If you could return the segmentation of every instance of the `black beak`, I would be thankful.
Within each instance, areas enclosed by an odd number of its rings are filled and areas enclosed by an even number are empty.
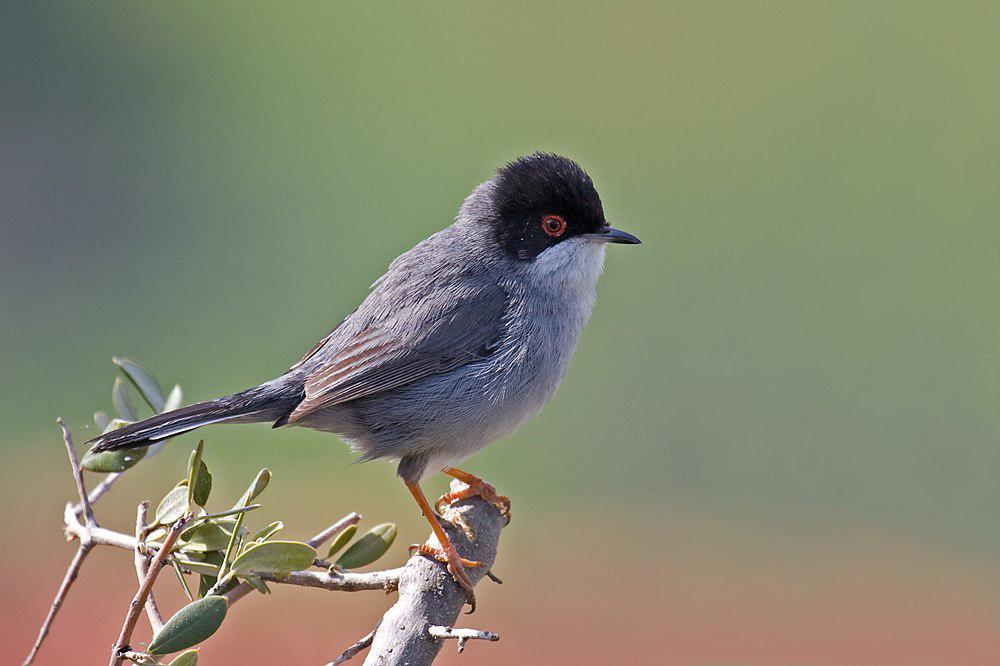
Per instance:
[[[624,231],[613,228],[609,226],[605,226],[597,233],[585,234],[585,237],[610,243],[625,244],[641,244],[640,239]]]

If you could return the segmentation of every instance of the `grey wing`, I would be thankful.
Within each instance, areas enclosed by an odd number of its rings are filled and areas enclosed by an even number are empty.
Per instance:
[[[306,376],[304,400],[289,414],[288,422],[293,423],[311,412],[393,389],[435,374],[443,373],[491,355],[506,330],[509,297],[499,284],[449,291],[446,299],[439,290],[433,299],[427,298],[409,306],[381,308],[379,316],[372,317],[359,310],[356,321],[348,321],[329,336],[325,349],[314,351],[312,355],[326,357]]]

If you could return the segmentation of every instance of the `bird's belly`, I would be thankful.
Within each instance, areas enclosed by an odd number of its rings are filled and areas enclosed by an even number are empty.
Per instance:
[[[408,455],[427,455],[443,467],[466,458],[493,441],[509,434],[525,421],[535,415],[554,393],[565,369],[544,354],[518,354],[506,349],[483,361],[469,364],[457,370],[428,378],[386,393],[356,401],[354,407],[365,427],[364,435],[350,438],[353,447],[366,458],[388,457],[399,458]]]

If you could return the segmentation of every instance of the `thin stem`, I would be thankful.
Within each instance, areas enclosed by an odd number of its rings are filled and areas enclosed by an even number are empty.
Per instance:
[[[348,661],[371,645],[375,634],[381,624],[381,617],[379,621],[372,630],[372,631],[352,645],[331,662],[325,666],[339,666]]]
[[[457,628],[446,626],[433,625],[428,628],[428,633],[433,637],[440,640],[447,639],[457,639],[457,643],[458,653],[461,654],[464,650],[466,641],[471,640],[483,640],[493,642],[501,640],[499,634],[492,632],[467,628]]]
[[[78,535],[80,539],[80,545],[70,564],[42,625],[35,643],[23,664],[28,664],[32,662],[46,637],[57,614],[61,607],[70,588],[75,581],[84,560],[94,545],[90,535],[90,530],[99,529],[92,508],[86,488],[83,481],[82,474],[77,457],[74,450],[71,433],[61,418],[57,418],[56,422],[60,426],[81,504],[83,517],[87,527],[86,535]]]
[[[23,662],[23,666],[27,666],[32,663],[49,631],[53,622],[65,599],[70,588],[75,581],[85,558],[93,547],[93,543],[85,543],[81,542],[50,607],[49,611],[40,629],[35,642],[30,652]]]
[[[108,474],[105,478],[91,489],[88,493],[88,497],[90,501],[91,505],[95,504],[113,485],[123,474],[120,472]],[[72,506],[74,513],[78,516],[82,516],[83,512],[83,507],[82,503],[78,503]]]
[[[219,512],[201,515],[194,518],[194,522],[196,523],[223,517],[244,513],[260,508],[264,505],[258,504],[253,504],[242,507],[234,508]]]
[[[124,653],[129,650],[129,642],[140,614],[157,576],[165,563],[170,552],[179,535],[185,527],[189,519],[188,514],[173,524],[162,545],[150,564],[149,569],[130,605],[117,640],[112,650],[109,666],[119,666],[125,661]]]
[[[137,544],[134,553],[134,560],[138,583],[141,585],[148,573],[148,565],[147,558],[143,551],[142,536],[146,528],[149,505],[149,501],[143,501],[138,505],[135,531]],[[145,602],[145,609],[154,634],[158,633],[162,629],[164,622],[151,590],[149,595]]]
[[[352,512],[328,527],[307,541],[310,546],[317,548],[325,543],[335,535],[351,525],[355,525],[362,520],[363,516],[356,512]]]
[[[240,534],[244,520],[245,512],[242,512],[237,515],[237,519],[233,527],[233,531],[227,545],[220,568],[220,576],[219,581],[222,581],[224,574],[228,573],[232,560],[235,556],[238,549],[238,543],[241,538]],[[219,587],[218,582],[212,589]]]
[[[170,558],[170,563],[176,574],[185,595],[189,602],[194,601],[194,597],[181,569],[179,563],[174,558]]]
[[[57,418],[56,422],[62,430],[63,438],[67,451],[83,509],[83,517],[85,522],[88,527],[92,527],[97,526],[88,494],[83,480],[82,473],[77,457],[74,451],[71,433],[61,418]]]
[[[205,596],[211,596],[218,595],[236,576],[235,572],[230,571],[218,578],[216,583],[206,592]]]

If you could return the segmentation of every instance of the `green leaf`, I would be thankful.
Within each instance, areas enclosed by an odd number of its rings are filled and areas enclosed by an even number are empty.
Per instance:
[[[116,377],[113,387],[112,396],[112,400],[116,411],[121,419],[128,421],[135,422],[138,418],[129,396],[127,388],[120,378]]]
[[[202,574],[199,578],[199,591],[198,593],[199,597],[204,598],[207,593],[214,586],[217,581],[217,577],[212,575]],[[224,594],[229,590],[220,590],[220,593]]]
[[[193,497],[194,502],[198,505],[204,507],[208,501],[212,487],[213,478],[206,465],[202,460],[201,465],[201,470],[198,477],[198,481],[195,486]]]
[[[254,480],[242,497],[237,506],[245,506],[262,493],[267,486],[272,475],[267,468],[263,468],[258,473]]]
[[[198,517],[199,520],[209,520],[241,514],[261,508],[262,504],[253,504],[242,507],[237,507],[218,512],[208,513]]]
[[[173,561],[186,570],[192,573],[199,574],[203,576],[209,576],[213,578],[213,582],[219,570],[219,566],[206,561],[200,561],[189,559],[196,554],[186,554],[190,557],[179,558],[173,555]]]
[[[101,411],[96,411],[93,416],[94,421],[97,428],[103,432],[107,429],[111,422],[110,418],[105,412]]]
[[[159,384],[149,371],[132,359],[125,357],[113,357],[113,361],[125,374],[153,410],[158,413],[162,411],[166,400]]]
[[[188,491],[186,483],[174,488],[162,499],[157,508],[155,515],[157,524],[166,525],[172,524],[182,517],[188,510]]]
[[[331,545],[327,555],[327,559],[331,557],[341,550],[351,539],[357,531],[357,524],[352,524],[347,527],[337,535]]]
[[[270,589],[262,579],[257,576],[249,574],[244,574],[243,579],[261,593],[266,595],[270,593]]]
[[[212,487],[212,477],[202,459],[204,445],[203,440],[199,440],[189,459],[188,472],[189,503],[192,502],[200,506],[204,507],[207,502]]]
[[[256,573],[266,573],[277,574],[288,573],[308,568],[317,557],[316,550],[307,544],[298,542],[286,541],[269,541],[248,547],[232,562],[232,570],[241,575]]]
[[[167,396],[161,412],[167,412],[172,411],[181,407],[183,400],[183,394],[179,384],[175,384],[171,391]]]
[[[216,583],[218,579],[218,571],[211,573],[201,573],[199,585],[199,596],[204,598],[207,593]],[[201,555],[203,563],[214,565],[219,569],[223,563],[223,555],[221,552],[211,551]],[[237,585],[239,581],[233,580],[231,584],[225,586],[219,592],[224,594]]]
[[[89,471],[105,473],[122,472],[132,467],[148,454],[148,447],[143,447],[136,449],[100,452],[96,454],[88,451],[81,461],[81,466]],[[129,425],[128,421],[113,418],[105,427],[102,434]]]
[[[132,467],[140,461],[147,454],[147,447],[137,449],[96,452],[88,451],[80,462],[81,467],[93,472],[106,473],[122,472]]]
[[[200,439],[190,455],[187,467],[187,476],[188,498],[189,504],[193,502],[193,498],[195,490],[201,470],[201,460],[204,446],[204,442]]]
[[[265,541],[279,531],[284,528],[284,523],[281,521],[275,521],[270,524],[261,530],[252,537],[250,541]]]
[[[385,554],[395,539],[397,532],[396,524],[386,523],[374,527],[359,539],[336,561],[336,565],[344,569],[352,569],[362,567],[375,561]]]
[[[252,499],[259,495],[266,487],[270,479],[270,473],[267,468],[263,468],[258,473],[254,480],[234,508],[240,508],[247,507]],[[242,540],[242,526],[245,514],[241,512],[238,516],[236,526],[229,544],[224,554],[222,569],[222,575],[225,575],[230,569],[233,556],[238,552],[237,547],[237,541]]]
[[[220,551],[226,548],[230,539],[234,522],[226,525],[215,522],[204,522],[186,531],[181,535],[182,545],[181,550],[197,552]]]
[[[226,600],[220,596],[210,596],[191,602],[171,617],[149,645],[148,653],[159,655],[172,653],[197,645],[213,635],[222,624],[228,609]]]
[[[169,666],[197,666],[198,662],[198,650],[189,650],[179,655],[171,661],[169,662]]]

